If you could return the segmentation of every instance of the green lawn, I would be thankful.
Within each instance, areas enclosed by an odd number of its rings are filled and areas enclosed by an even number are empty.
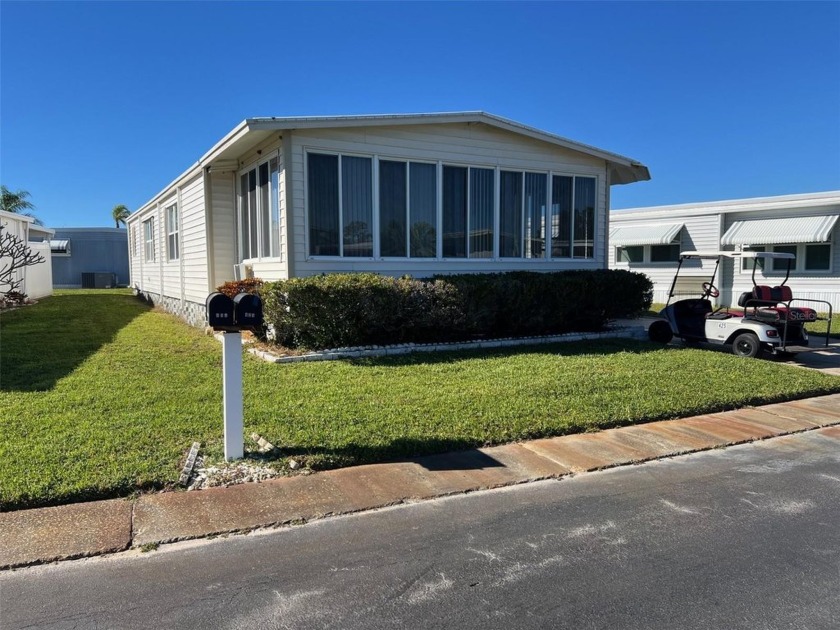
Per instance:
[[[377,461],[720,410],[739,406],[840,391],[840,378],[764,361],[739,359],[727,354],[626,341],[602,341],[490,351],[408,355],[403,357],[278,365],[245,356],[245,433],[256,431],[300,461],[317,468]],[[40,304],[0,315],[0,510],[127,495],[139,490],[164,487],[177,480],[181,458],[194,440],[202,443],[204,452],[218,459],[222,450],[221,347],[217,341],[120,291],[73,291],[42,300]]]

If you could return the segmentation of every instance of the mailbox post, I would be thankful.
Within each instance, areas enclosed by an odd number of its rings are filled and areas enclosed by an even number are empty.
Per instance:
[[[244,451],[243,389],[242,384],[242,355],[241,332],[232,332],[228,331],[223,333],[223,390],[224,452],[226,461],[243,458]]]
[[[212,329],[223,332],[223,397],[224,445],[225,460],[241,459],[244,455],[244,438],[241,329],[257,329],[263,325],[262,303],[259,296],[241,293],[232,299],[222,293],[211,293],[206,300],[207,320]]]

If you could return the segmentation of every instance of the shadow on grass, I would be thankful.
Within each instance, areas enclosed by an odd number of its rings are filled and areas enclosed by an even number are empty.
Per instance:
[[[75,294],[67,292],[44,299],[36,304],[5,313],[0,320],[0,391],[14,391],[23,392],[46,391],[52,388],[58,380],[68,375],[104,345],[112,341],[117,333],[135,318],[152,308],[132,295],[116,294],[103,290],[100,294],[88,291]]]

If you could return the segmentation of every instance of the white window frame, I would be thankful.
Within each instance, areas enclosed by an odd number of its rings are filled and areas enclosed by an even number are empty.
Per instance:
[[[166,206],[164,210],[167,238],[166,242],[167,258],[170,261],[178,260],[180,256],[180,244],[179,240],[180,220],[180,214],[177,202],[171,204]]]
[[[790,269],[790,273],[802,276],[819,276],[830,275],[834,273],[834,239],[823,242],[795,243],[783,243],[751,246],[744,246],[745,251],[757,251],[774,252],[778,248],[796,248],[796,259]],[[806,268],[806,259],[807,247],[816,245],[829,246],[829,265],[828,269],[811,270]],[[764,267],[759,267],[759,271],[765,277],[785,276],[786,269],[773,270],[772,261],[767,260]],[[740,267],[740,274],[752,275],[753,265],[745,259]]]
[[[677,245],[679,250],[682,246],[681,239],[681,230],[677,237],[669,243],[651,245],[651,244],[632,246],[629,247],[641,247],[643,250],[643,261],[635,262],[624,261],[620,259],[620,251],[627,248],[622,246],[614,247],[615,264],[628,265],[641,265],[653,267],[666,267],[676,265],[679,261],[679,254],[676,259],[671,261],[652,261],[652,248],[658,246],[672,246]]]
[[[155,245],[155,217],[153,216],[142,222],[143,228],[144,256],[144,262],[155,262],[156,258]]]
[[[235,241],[236,257],[239,262],[266,261],[283,261],[283,244],[281,236],[282,212],[279,189],[281,185],[282,163],[279,150],[273,151],[257,160],[251,162],[238,171],[236,176]],[[242,256],[242,203],[243,195],[248,191],[243,191],[241,181],[243,175],[248,175],[251,171],[255,171],[256,191],[256,199],[257,245],[258,251],[262,249],[264,229],[271,230],[271,199],[277,204],[278,213],[276,243],[276,252],[274,245],[274,241],[269,234],[269,254],[254,256],[252,251],[247,259]],[[263,225],[262,197],[260,193],[259,168],[267,164],[267,183],[269,190],[269,207],[268,214],[269,224],[266,229]],[[278,180],[276,186],[273,185],[271,163],[274,159],[277,163]],[[255,227],[249,222],[249,232],[248,236],[250,244],[251,231]]]
[[[566,261],[596,261],[599,242],[598,236],[601,220],[599,216],[600,176],[595,174],[574,173],[559,171],[549,171],[547,196],[546,223],[546,245],[547,259],[529,259],[533,260]],[[593,230],[592,257],[588,258],[574,256],[575,232],[574,228],[576,193],[576,182],[578,178],[594,179],[595,193],[595,213]],[[551,230],[553,226],[553,219],[552,215],[554,202],[553,195],[553,180],[555,176],[572,178],[572,187],[571,210],[569,230],[569,256],[563,257],[558,257],[551,256],[553,247]],[[631,263],[635,265],[644,263]]]

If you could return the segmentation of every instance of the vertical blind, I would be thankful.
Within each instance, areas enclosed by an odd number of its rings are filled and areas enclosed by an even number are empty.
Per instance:
[[[368,158],[341,156],[342,174],[342,205],[344,248],[344,256],[359,257],[371,257],[373,253],[372,210],[372,160]]]

